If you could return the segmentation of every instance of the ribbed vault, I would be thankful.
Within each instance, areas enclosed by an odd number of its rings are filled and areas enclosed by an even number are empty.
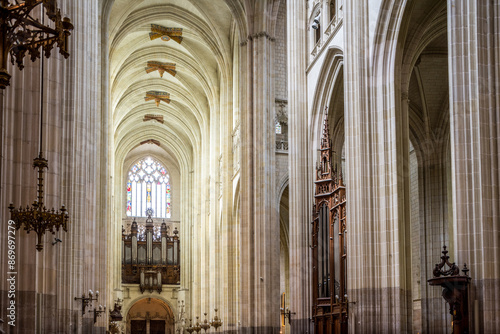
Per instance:
[[[227,152],[227,144],[232,142],[233,106],[239,106],[238,97],[233,95],[239,88],[239,82],[234,78],[239,69],[239,40],[247,35],[245,10],[240,0],[201,1],[197,0],[104,0],[102,16],[107,25],[103,40],[107,46],[104,57],[108,64],[102,76],[108,81],[105,103],[108,111],[109,155],[111,174],[111,190],[114,195],[111,233],[116,246],[110,254],[110,266],[113,272],[110,282],[114,289],[122,287],[121,272],[121,227],[131,223],[125,213],[126,196],[125,182],[130,166],[146,156],[150,156],[162,163],[171,175],[172,214],[166,223],[178,225],[182,244],[180,285],[190,292],[179,292],[178,298],[184,300],[190,312],[200,313],[201,288],[208,283],[206,268],[198,262],[206,262],[207,248],[203,244],[211,225],[216,222],[213,206],[215,195],[202,189],[210,190],[220,172],[220,159],[226,148],[225,159],[232,162],[232,157]],[[132,286],[131,299],[136,298],[140,292]],[[212,294],[210,298],[211,303],[219,302]],[[119,292],[114,298],[124,298]],[[204,306],[203,311],[214,309]],[[193,245],[190,240],[199,240]],[[211,244],[210,250],[217,246]],[[124,303],[125,308],[132,306]]]
[[[180,168],[190,168],[193,163],[193,154],[201,151],[201,143],[210,137],[210,118],[219,115],[221,87],[232,74],[232,35],[236,33],[235,22],[243,22],[242,5],[236,1],[196,1],[174,0],[168,1],[148,0],[144,1],[114,0],[109,15],[109,106],[112,117],[112,125],[116,162],[120,164],[131,149],[148,139],[158,140],[168,155],[173,157]],[[182,28],[182,41],[179,43],[173,39],[165,41],[161,38],[151,39],[150,35],[152,24],[170,28]],[[161,78],[159,71],[146,72],[147,62],[158,62],[175,64],[175,76],[165,72]],[[154,100],[145,101],[146,93],[152,91],[169,93],[170,103],[162,101],[157,106]],[[157,115],[163,117],[164,122],[144,121],[145,115]]]

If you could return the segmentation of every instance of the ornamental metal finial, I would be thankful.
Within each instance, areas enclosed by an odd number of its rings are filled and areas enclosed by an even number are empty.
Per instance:
[[[7,71],[7,59],[10,52],[12,64],[16,63],[20,70],[24,68],[23,61],[27,52],[30,56],[32,62],[41,57],[39,49],[42,47],[46,58],[50,57],[51,51],[56,43],[59,48],[59,52],[66,58],[69,58],[68,45],[68,38],[71,34],[70,31],[74,28],[70,19],[66,17],[62,18],[60,9],[57,9],[57,0],[25,0],[27,1],[16,0],[13,4],[8,0],[0,0],[0,29],[2,32],[0,44],[0,89],[4,89],[10,85],[10,80],[11,76]],[[32,16],[31,11],[41,3],[47,16],[53,23],[53,27],[43,24],[43,17],[41,22]]]
[[[449,256],[446,254],[448,253],[446,244],[445,246],[444,244],[440,263],[435,265],[433,272],[434,277],[447,276],[451,276],[458,275],[460,271],[458,266],[454,263],[450,263],[449,260]],[[450,268],[448,270],[444,270],[443,268],[445,264]]]

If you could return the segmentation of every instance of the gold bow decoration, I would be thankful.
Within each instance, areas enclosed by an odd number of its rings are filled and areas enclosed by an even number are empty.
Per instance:
[[[146,114],[143,119],[144,122],[152,120],[154,120],[162,124],[164,123],[164,119],[163,116],[160,115]]]
[[[169,93],[160,91],[147,91],[146,94],[145,101],[149,101],[154,100],[156,103],[157,107],[158,107],[161,101],[168,103],[170,103],[170,97]]]
[[[160,38],[164,41],[168,41],[171,39],[175,41],[180,44],[181,43],[183,39],[182,34],[182,28],[171,28],[162,26],[155,24],[151,24],[151,31],[149,34],[151,40],[155,39]]]
[[[149,61],[148,63],[147,61],[147,66],[145,69],[148,74],[155,71],[158,71],[161,77],[163,78],[163,74],[166,72],[170,74],[175,77],[176,73],[177,73],[176,68],[176,64],[174,63],[166,63],[155,61]]]

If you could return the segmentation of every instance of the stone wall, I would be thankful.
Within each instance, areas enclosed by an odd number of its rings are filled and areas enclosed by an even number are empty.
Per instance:
[[[35,232],[28,234],[21,229],[16,232],[17,310],[16,328],[12,327],[10,333],[81,333],[104,332],[105,319],[101,318],[96,324],[89,320],[90,314],[81,315],[82,303],[73,299],[90,289],[102,292],[98,303],[104,304],[106,293],[106,227],[105,220],[106,198],[102,197],[101,176],[106,174],[106,166],[101,159],[105,153],[101,147],[102,133],[107,131],[106,124],[102,123],[100,111],[100,58],[99,1],[76,1],[59,3],[63,16],[68,16],[75,27],[70,37],[69,59],[65,59],[54,49],[49,60],[44,59],[43,86],[44,101],[43,136],[43,151],[50,167],[45,175],[45,206],[58,209],[63,203],[69,212],[70,222],[67,232],[59,231],[54,235],[47,233],[43,240],[44,248],[42,252],[35,251]],[[36,198],[36,176],[31,164],[39,150],[40,84],[41,60],[32,63],[27,56],[24,60],[26,68],[22,71],[10,66],[8,70],[12,73],[11,86],[2,92],[3,99],[0,103],[2,118],[0,204],[3,208],[1,220],[7,222],[10,215],[6,209],[10,202],[16,207],[30,205]],[[1,232],[0,265],[6,269],[6,233]],[[7,301],[4,291],[0,303],[0,318],[5,319]],[[6,289],[6,270],[0,272],[2,292]],[[62,243],[52,244],[55,236],[61,239]],[[9,326],[4,323],[4,331]]]

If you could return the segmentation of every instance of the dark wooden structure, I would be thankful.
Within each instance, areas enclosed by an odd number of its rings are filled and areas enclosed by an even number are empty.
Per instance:
[[[452,317],[452,321],[451,325],[452,329],[452,334],[467,334],[471,333],[469,319],[468,302],[469,286],[471,279],[468,275],[468,270],[465,264],[463,270],[462,268],[463,275],[460,275],[459,267],[454,263],[450,263],[446,245],[443,249],[440,263],[435,265],[433,272],[434,277],[428,280],[429,286],[442,286],[442,296],[449,305],[449,311]],[[445,270],[445,264],[449,268]]]
[[[160,293],[162,289],[162,284],[180,284],[180,245],[177,228],[174,230],[173,235],[169,235],[166,224],[162,223],[159,233],[155,233],[153,221],[150,214],[146,221],[145,227],[139,232],[139,226],[135,220],[132,224],[130,234],[122,233],[122,283],[140,284],[141,293],[147,290],[151,292],[156,291]]]
[[[343,183],[342,176],[333,166],[332,157],[331,141],[329,136],[328,113],[325,114],[320,152],[320,160],[316,168],[315,192],[313,210],[312,235],[313,275],[312,279],[313,289],[313,320],[316,334],[337,333],[347,333],[347,315],[348,307],[346,271],[347,267],[346,246],[346,189]]]

